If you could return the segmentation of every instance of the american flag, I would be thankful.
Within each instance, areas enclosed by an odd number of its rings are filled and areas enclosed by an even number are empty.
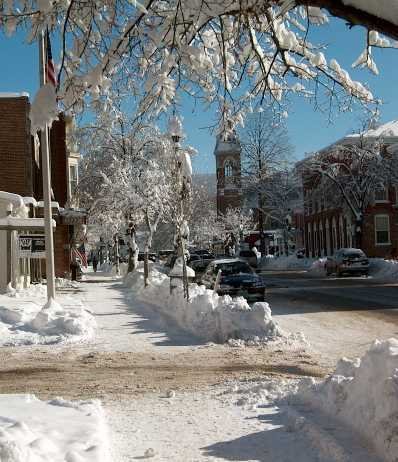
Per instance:
[[[47,52],[45,69],[46,75],[46,82],[51,83],[53,86],[57,88],[57,79],[53,61],[51,48],[50,37],[48,29],[47,28],[46,36]]]
[[[72,248],[72,257],[76,257],[75,258],[80,260],[81,263],[86,269],[88,265],[87,262],[87,258],[84,245],[83,243],[78,249],[75,247]]]

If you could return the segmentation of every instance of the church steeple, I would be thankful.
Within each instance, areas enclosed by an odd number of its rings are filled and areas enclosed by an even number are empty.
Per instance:
[[[217,214],[224,214],[228,208],[232,208],[241,207],[241,149],[240,144],[235,132],[232,132],[225,136],[221,135],[217,137],[214,153],[216,160],[217,184]]]

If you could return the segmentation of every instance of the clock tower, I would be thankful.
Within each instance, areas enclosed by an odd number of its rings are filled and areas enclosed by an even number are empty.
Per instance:
[[[241,167],[241,147],[238,138],[234,132],[226,137],[221,135],[217,137],[214,153],[216,160],[217,188],[217,214],[224,214],[228,208],[240,208],[242,204]]]

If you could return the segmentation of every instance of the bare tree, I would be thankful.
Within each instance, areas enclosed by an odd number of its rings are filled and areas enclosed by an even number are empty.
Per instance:
[[[242,170],[246,191],[255,196],[257,215],[258,228],[260,235],[260,252],[265,255],[265,218],[271,213],[276,214],[275,203],[285,192],[285,180],[287,176],[283,174],[291,161],[292,148],[289,142],[287,130],[283,121],[276,119],[273,110],[269,109],[264,112],[257,113],[249,117],[246,127],[240,133],[240,139],[242,150]],[[274,181],[277,177],[283,180],[281,184]]]

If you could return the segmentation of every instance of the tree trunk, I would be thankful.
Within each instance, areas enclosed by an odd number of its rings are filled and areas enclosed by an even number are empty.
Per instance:
[[[357,219],[355,225],[355,242],[356,248],[361,249],[362,249],[362,231],[363,219]]]

